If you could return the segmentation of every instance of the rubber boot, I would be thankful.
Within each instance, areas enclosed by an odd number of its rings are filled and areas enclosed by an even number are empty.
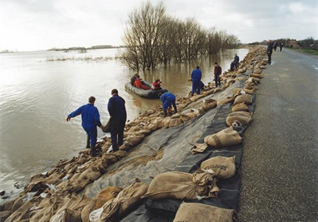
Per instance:
[[[90,143],[90,138],[91,137],[87,136],[87,143],[86,148],[91,148]]]

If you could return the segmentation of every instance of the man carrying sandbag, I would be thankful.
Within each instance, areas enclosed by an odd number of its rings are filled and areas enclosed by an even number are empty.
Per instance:
[[[170,111],[172,105],[174,108],[175,113],[177,113],[176,100],[176,99],[175,95],[169,92],[165,92],[167,93],[161,93],[157,94],[159,95],[163,105],[164,117],[165,117],[169,114],[170,116]]]
[[[127,117],[127,115],[125,105],[125,100],[121,97],[118,94],[118,90],[114,88],[111,92],[112,97],[109,99],[108,106],[108,111],[111,117],[110,128],[112,144],[112,148],[113,152],[115,152],[119,150],[119,148],[117,148],[123,144],[123,135],[125,124]]]
[[[100,116],[98,110],[94,105],[96,98],[92,96],[88,99],[89,103],[85,105],[82,106],[70,114],[68,116],[66,120],[67,122],[71,120],[71,118],[81,115],[82,121],[82,126],[83,128],[86,132],[88,137],[87,141],[87,145],[86,148],[91,148],[91,149],[90,153],[92,157],[97,155],[95,144],[96,146],[97,136],[97,126],[101,128]],[[92,146],[89,146],[89,140],[90,141],[90,145]]]

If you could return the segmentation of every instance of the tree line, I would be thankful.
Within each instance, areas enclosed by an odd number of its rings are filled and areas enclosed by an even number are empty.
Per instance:
[[[189,19],[183,20],[167,15],[163,2],[155,6],[148,2],[142,4],[141,8],[133,10],[128,17],[128,21],[125,27],[123,41],[125,49],[121,56],[121,61],[126,65],[132,69],[137,70],[141,69],[146,70],[154,69],[160,65],[167,65],[172,62],[182,62],[195,59],[202,55],[208,55],[215,54],[222,50],[236,47],[240,42],[236,36],[227,34],[226,31],[218,31],[214,28],[207,30],[202,27],[195,19]]]

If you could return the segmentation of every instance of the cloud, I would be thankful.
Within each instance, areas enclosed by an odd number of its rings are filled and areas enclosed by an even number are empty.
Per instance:
[[[80,0],[0,0],[0,49],[13,49],[24,50],[45,49],[53,47],[88,46],[106,44],[120,45],[124,30],[124,26],[129,14],[132,10],[141,6],[141,1],[137,0]],[[316,0],[306,0],[302,1],[286,0],[282,1],[272,0],[263,1],[237,0],[212,1],[208,0],[165,0],[164,4],[169,15],[174,16],[180,19],[194,18],[206,29],[215,27],[219,30],[225,30],[229,33],[237,35],[242,42],[251,42],[269,39],[287,37],[301,39],[311,36],[318,39],[318,4]],[[149,0],[154,5],[158,4],[161,0]]]

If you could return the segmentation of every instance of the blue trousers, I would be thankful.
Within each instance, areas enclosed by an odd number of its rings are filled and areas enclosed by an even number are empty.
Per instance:
[[[95,151],[95,147],[97,140],[97,129],[95,126],[94,128],[88,129],[83,129],[86,131],[88,138],[88,140],[90,140],[91,147],[91,151],[95,152],[93,151]]]
[[[113,127],[112,129],[111,127],[111,134],[112,146],[113,152],[115,152],[119,150],[119,148],[123,143],[123,137],[124,127],[122,128],[117,128]]]
[[[197,94],[200,94],[200,89],[201,81],[193,81],[192,84],[192,93],[193,95],[196,91]]]
[[[164,111],[168,109],[168,107],[169,107],[173,106],[176,113],[177,111],[177,107],[176,106],[175,99],[167,99],[163,104],[163,109]]]

